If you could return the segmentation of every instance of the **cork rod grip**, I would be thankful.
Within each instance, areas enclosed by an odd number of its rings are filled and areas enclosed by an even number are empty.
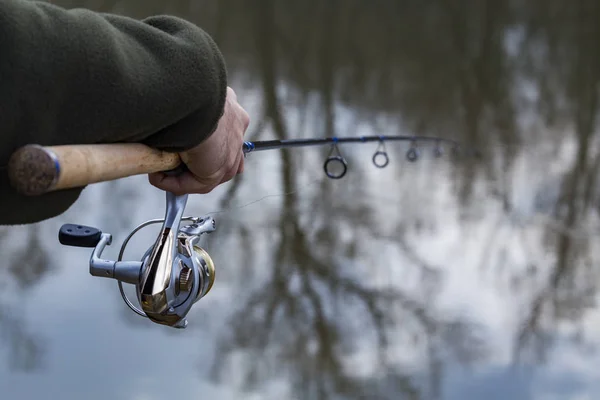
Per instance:
[[[170,170],[176,168],[181,162],[178,154],[160,151],[141,144],[126,144],[65,145],[44,147],[37,145],[27,145],[14,152],[9,160],[8,169],[9,178],[12,185],[19,193],[31,196],[39,195],[53,191],[86,186],[90,184],[108,181],[136,175]]]

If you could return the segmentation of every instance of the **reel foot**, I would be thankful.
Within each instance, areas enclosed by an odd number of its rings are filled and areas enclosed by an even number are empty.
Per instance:
[[[188,323],[187,319],[183,319],[179,321],[179,322],[172,326],[173,328],[180,329],[184,329],[187,327]]]

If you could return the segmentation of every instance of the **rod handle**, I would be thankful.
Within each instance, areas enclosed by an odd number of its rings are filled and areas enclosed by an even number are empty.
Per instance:
[[[21,194],[31,196],[41,195],[53,191],[86,186],[90,184],[114,180],[131,176],[171,170],[177,167],[182,163],[178,154],[160,151],[138,143],[128,143],[126,144],[108,144],[45,146],[32,144],[21,147],[11,155],[8,165],[8,174],[11,185]]]

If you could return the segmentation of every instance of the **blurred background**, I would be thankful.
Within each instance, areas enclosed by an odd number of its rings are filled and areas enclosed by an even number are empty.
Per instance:
[[[253,120],[246,137],[251,140],[379,134],[423,134],[455,139],[480,150],[484,156],[434,159],[426,148],[419,163],[405,161],[406,144],[388,143],[389,167],[379,170],[370,162],[377,145],[343,145],[338,148],[350,166],[343,180],[328,180],[321,169],[329,148],[313,148],[255,153],[248,156],[244,174],[209,194],[189,198],[187,215],[213,215],[218,229],[201,243],[217,264],[217,280],[210,294],[193,307],[186,331],[154,325],[129,311],[121,299],[115,282],[89,276],[89,250],[59,246],[57,229],[66,221],[91,225],[113,234],[114,241],[104,254],[114,260],[126,235],[143,220],[163,217],[166,197],[142,176],[91,186],[66,214],[36,225],[0,229],[0,398],[5,399],[348,399],[590,399],[600,397],[600,314],[598,308],[600,159],[597,115],[600,75],[600,3],[589,0],[252,0],[53,0],[66,8],[82,7],[139,18],[166,13],[189,19],[210,32],[227,58],[230,83]],[[124,256],[139,260],[158,230],[149,228],[134,239]]]

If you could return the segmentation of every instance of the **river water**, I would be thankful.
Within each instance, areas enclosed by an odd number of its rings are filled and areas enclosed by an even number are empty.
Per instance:
[[[213,215],[218,229],[201,242],[217,264],[217,280],[209,295],[194,306],[186,331],[154,325],[130,312],[120,298],[116,282],[88,275],[88,250],[59,246],[57,232],[62,223],[73,222],[95,226],[114,235],[114,243],[104,254],[114,259],[125,236],[143,220],[163,217],[165,196],[142,176],[90,186],[66,214],[36,225],[0,229],[0,391],[2,399],[264,399],[592,399],[600,396],[599,372],[600,314],[598,309],[600,160],[597,125],[600,49],[598,45],[600,5],[589,1],[544,0],[485,1],[245,0],[199,1],[65,0],[52,2],[68,8],[83,7],[136,17],[167,13],[193,20],[215,36],[227,60],[231,85],[251,116],[249,139],[349,136],[368,134],[425,134],[455,139],[481,152],[481,157],[432,157],[432,148],[423,148],[423,157],[416,164],[405,161],[408,144],[387,144],[390,166],[379,170],[370,162],[377,145],[338,146],[349,165],[343,180],[327,180],[321,169],[329,148],[310,148],[249,154],[244,174],[207,195],[190,196],[187,215]],[[134,239],[125,257],[140,258],[157,232],[149,228]]]

